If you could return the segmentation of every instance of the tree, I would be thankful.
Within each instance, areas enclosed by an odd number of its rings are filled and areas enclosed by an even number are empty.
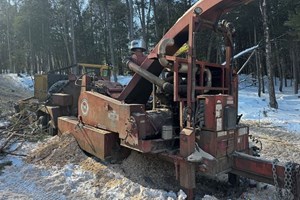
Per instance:
[[[299,66],[300,62],[299,57],[299,52],[300,28],[300,4],[298,3],[295,8],[295,9],[290,12],[289,15],[286,25],[291,28],[290,33],[294,41],[291,45],[292,49],[291,47],[290,53],[292,62],[293,73],[294,81],[294,93],[297,94],[298,94],[299,86],[299,81],[300,77],[299,72],[300,71]]]
[[[133,20],[133,0],[126,0],[126,2],[128,10],[128,25],[129,39],[130,41],[133,40],[133,33],[134,35],[133,30],[134,25]]]
[[[274,75],[273,66],[271,62],[271,49],[270,36],[268,23],[267,8],[266,0],[261,0],[260,4],[261,12],[263,19],[263,25],[265,41],[265,48],[266,60],[266,64],[268,72],[268,79],[269,99],[269,103],[270,107],[277,109],[278,108],[278,104],[276,100],[274,85]]]
[[[289,12],[288,20],[286,21],[286,25],[291,28],[293,33],[296,35],[297,35],[298,39],[300,39],[300,5],[299,3],[295,5],[294,9]]]
[[[10,30],[10,26],[11,22],[10,17],[10,10],[9,12],[10,4],[10,0],[8,0],[8,4],[6,9],[7,27],[7,36],[6,34],[7,38],[7,46],[9,61],[9,67],[12,72],[15,73],[15,66],[14,68],[12,62],[11,47],[11,42],[10,35],[11,37]]]
[[[110,53],[110,60],[113,67],[113,73],[114,81],[117,82],[117,68],[115,60],[114,47],[113,41],[112,28],[111,17],[110,8],[107,0],[104,0],[105,17],[106,19],[106,27],[108,34],[109,45]]]

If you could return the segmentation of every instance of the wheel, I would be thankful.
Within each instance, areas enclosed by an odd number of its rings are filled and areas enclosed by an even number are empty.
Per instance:
[[[52,125],[51,121],[49,121],[47,129],[48,134],[52,136],[53,136],[57,135],[58,131],[57,128],[56,128]]]
[[[228,173],[228,182],[233,186],[239,186],[239,182],[240,178],[238,175],[232,173]]]

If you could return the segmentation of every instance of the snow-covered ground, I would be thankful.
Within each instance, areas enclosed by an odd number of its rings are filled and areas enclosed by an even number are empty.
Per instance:
[[[242,119],[246,120],[250,120],[259,123],[269,124],[271,126],[281,127],[291,132],[300,134],[300,94],[293,94],[293,87],[284,87],[283,92],[279,92],[278,87],[279,86],[275,86],[276,90],[276,97],[279,109],[274,109],[269,107],[269,95],[266,93],[261,95],[261,97],[258,97],[258,91],[257,86],[253,85],[254,84],[253,79],[250,75],[241,75],[239,78],[240,82],[239,87],[239,113],[243,114]],[[266,92],[268,88],[266,83]],[[290,80],[287,82],[290,83]]]
[[[30,90],[33,91],[33,77],[26,74],[16,74],[11,73],[7,74],[2,74],[1,77],[2,78],[6,79],[7,83],[9,83],[8,87],[13,88],[22,88],[26,90]]]
[[[13,113],[14,109],[14,105],[18,100],[27,98],[33,96],[33,82],[30,76],[23,74],[0,74],[0,127],[2,127],[6,126],[5,122],[5,118],[7,118],[7,115],[11,115]]]
[[[0,128],[6,128],[9,124],[9,122],[5,120],[0,120]]]
[[[129,76],[119,75],[117,78],[118,82],[122,84],[123,85],[127,85],[131,79],[132,77],[133,76]],[[112,78],[111,80],[113,80]]]
[[[36,200],[47,199],[87,199],[91,200],[96,199],[126,199],[140,199],[151,200],[153,199],[162,200],[166,199],[171,200],[177,199],[182,200],[186,198],[186,194],[181,190],[177,192],[167,191],[145,187],[140,184],[130,180],[116,167],[106,166],[85,155],[78,146],[74,138],[70,135],[65,134],[62,138],[56,136],[48,139],[47,144],[43,143],[32,143],[28,142],[22,145],[22,148],[17,151],[17,153],[26,152],[30,153],[25,162],[19,157],[9,155],[0,159],[0,163],[11,161],[11,165],[6,168],[0,176],[0,199],[12,200],[19,199],[32,199]],[[10,150],[18,147],[19,143],[15,143]],[[73,155],[77,157],[73,159],[69,157]]]

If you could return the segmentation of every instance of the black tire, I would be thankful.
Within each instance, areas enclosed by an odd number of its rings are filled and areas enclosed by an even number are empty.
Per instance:
[[[240,180],[240,176],[237,175],[232,173],[228,173],[228,181],[232,186],[237,187],[239,186]]]

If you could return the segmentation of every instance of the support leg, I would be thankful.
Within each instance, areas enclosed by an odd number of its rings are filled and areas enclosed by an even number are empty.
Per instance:
[[[188,197],[188,199],[193,199],[193,190],[196,186],[196,174],[195,165],[186,161],[181,161],[180,164],[180,171],[179,176],[180,180],[180,184],[184,189]],[[180,134],[180,152],[181,156],[185,157],[185,158],[194,152],[195,148],[195,135],[192,129],[183,129]]]

